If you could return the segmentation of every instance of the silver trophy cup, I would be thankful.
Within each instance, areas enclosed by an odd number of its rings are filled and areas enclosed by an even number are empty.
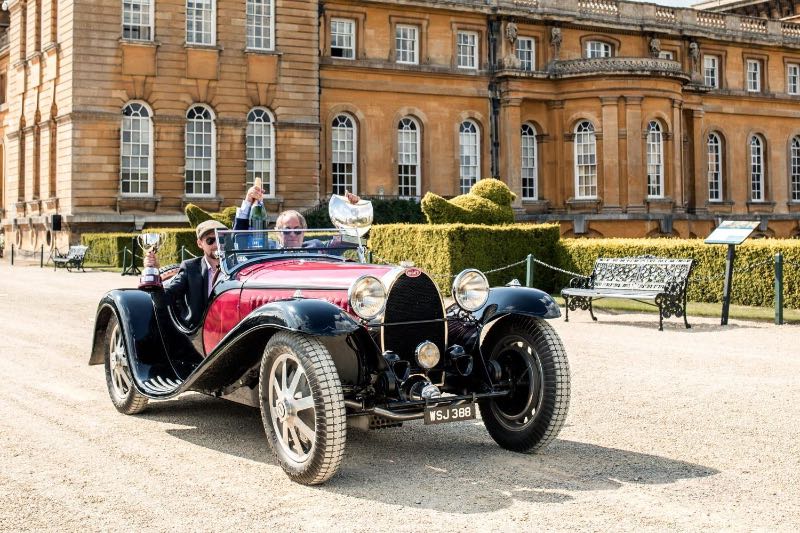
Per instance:
[[[159,248],[165,239],[164,235],[160,233],[143,233],[138,236],[138,241],[146,256],[151,252],[157,253]],[[140,280],[139,289],[157,288],[162,286],[159,269],[155,267],[144,267]]]

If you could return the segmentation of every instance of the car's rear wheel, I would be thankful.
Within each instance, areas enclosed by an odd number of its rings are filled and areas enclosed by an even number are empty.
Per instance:
[[[116,409],[124,414],[137,414],[145,409],[149,399],[142,395],[134,387],[128,352],[124,340],[122,330],[116,315],[112,314],[107,326],[105,344],[105,370],[107,386],[111,400]]]
[[[267,436],[274,454],[283,469],[292,480],[307,485],[321,484],[335,474],[342,461],[346,438],[346,413],[341,385],[335,365],[327,348],[315,338],[289,332],[279,332],[272,337],[266,347],[260,370],[259,392],[262,418]]]
[[[532,452],[542,448],[557,436],[566,419],[570,396],[570,373],[566,353],[559,337],[550,325],[541,319],[525,317],[509,317],[491,331],[484,345],[485,354],[499,366],[503,380],[511,387],[510,396],[480,402],[480,411],[486,428],[495,441],[504,448],[519,452]]]

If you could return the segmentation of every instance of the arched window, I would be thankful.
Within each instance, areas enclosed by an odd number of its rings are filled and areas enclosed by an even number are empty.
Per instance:
[[[792,140],[791,144],[790,165],[790,197],[791,201],[800,201],[800,137],[795,136]]]
[[[757,135],[753,135],[750,140],[750,173],[751,193],[750,200],[756,202],[760,202],[765,200],[765,172],[764,149],[764,141]]]
[[[522,195],[523,199],[530,200],[538,200],[538,170],[536,129],[530,124],[523,124],[521,130],[521,165]]]
[[[467,194],[472,186],[480,179],[480,135],[479,130],[475,122],[470,120],[461,122],[459,132],[460,158],[460,194]]]
[[[247,118],[246,147],[247,160],[246,165],[246,189],[252,186],[256,178],[261,178],[265,196],[274,197],[275,193],[274,152],[274,139],[273,120],[269,111],[263,108],[254,108],[249,113]]]
[[[397,133],[398,187],[398,195],[404,197],[418,197],[421,186],[420,179],[421,175],[420,164],[421,157],[420,128],[416,120],[410,117],[406,117],[399,121]]]
[[[594,126],[589,121],[582,121],[575,128],[574,148],[575,152],[575,184],[576,198],[597,198],[597,171],[596,138]]]
[[[655,121],[651,121],[648,126],[646,151],[647,155],[647,190],[648,197],[660,198],[664,196],[664,155],[662,128],[659,122]]]
[[[357,161],[357,132],[354,120],[349,115],[342,114],[335,117],[332,122],[331,140],[332,144],[332,193],[341,195],[347,190],[356,193]]]
[[[714,132],[708,134],[707,143],[707,168],[708,190],[708,201],[713,202],[722,201],[723,197],[722,178],[722,145],[720,137]]]
[[[120,153],[120,192],[125,195],[152,195],[153,156],[153,137],[152,114],[145,104],[137,102],[130,102],[122,110],[121,140]]]
[[[203,105],[194,105],[187,113],[187,120],[185,134],[185,191],[186,195],[203,196],[212,196],[216,194],[215,126],[213,112],[207,107]]]

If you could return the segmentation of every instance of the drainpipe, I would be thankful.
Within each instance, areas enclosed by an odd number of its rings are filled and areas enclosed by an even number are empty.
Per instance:
[[[499,148],[500,144],[499,137],[499,124],[500,100],[496,76],[497,68],[498,36],[500,32],[501,21],[493,17],[489,19],[488,28],[488,32],[489,44],[488,48],[489,62],[488,68],[489,72],[489,83],[488,88],[490,96],[490,137],[491,141],[490,148],[491,172],[492,177],[499,178]]]

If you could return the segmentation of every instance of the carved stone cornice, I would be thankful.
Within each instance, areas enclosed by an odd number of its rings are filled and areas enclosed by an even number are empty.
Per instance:
[[[619,75],[642,74],[647,75],[656,74],[689,82],[690,78],[689,74],[683,71],[680,62],[659,58],[613,57],[611,58],[586,58],[551,62],[548,67],[548,73],[553,77],[559,78],[598,75]]]

